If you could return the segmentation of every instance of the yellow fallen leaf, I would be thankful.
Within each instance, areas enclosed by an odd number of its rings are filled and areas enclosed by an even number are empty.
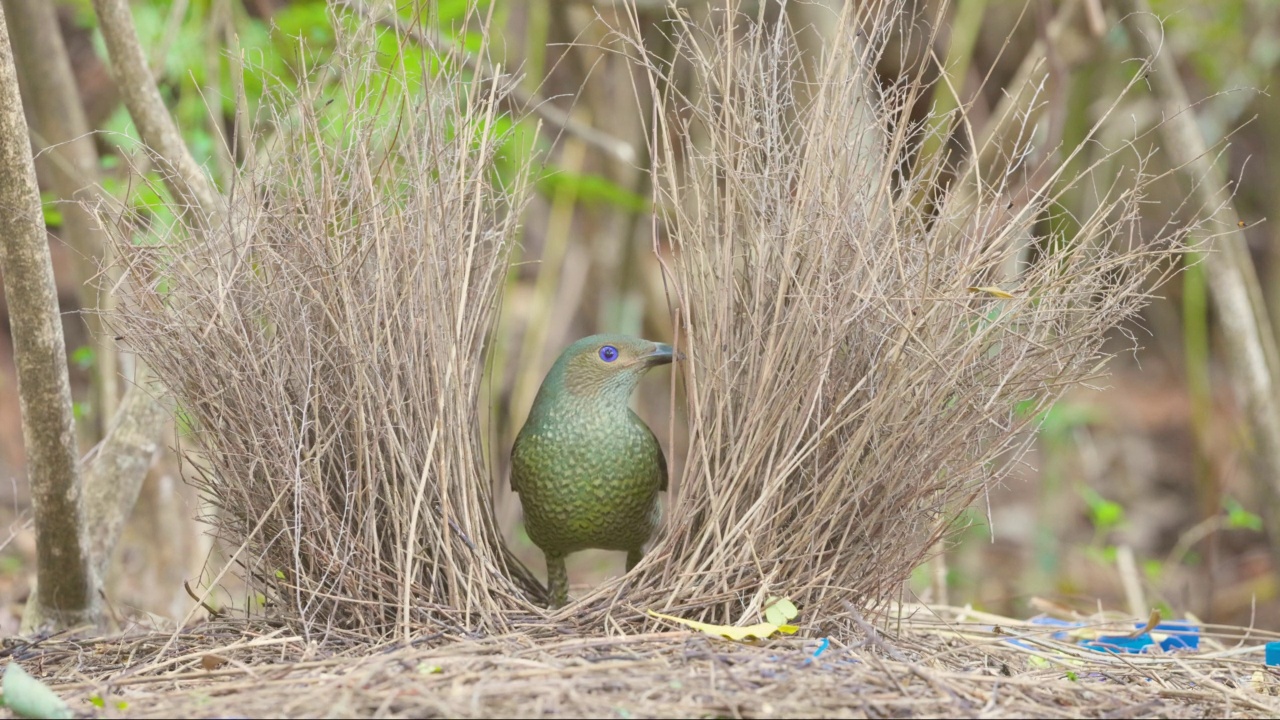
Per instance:
[[[764,611],[767,622],[780,626],[793,619],[798,615],[798,610],[792,601],[787,598],[771,597],[766,601],[768,604]]]
[[[1014,295],[997,287],[985,286],[981,287],[971,286],[966,289],[973,293],[985,293],[999,298],[1008,299],[1014,299]]]
[[[721,637],[738,641],[742,641],[751,638],[765,639],[777,633],[794,634],[799,630],[798,626],[786,624],[778,624],[767,622],[744,627],[721,625],[714,625],[663,614],[648,610],[649,615],[682,624],[705,633],[714,637]]]

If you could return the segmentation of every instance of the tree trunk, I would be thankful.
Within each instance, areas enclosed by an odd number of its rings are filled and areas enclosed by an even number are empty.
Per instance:
[[[2,0],[12,32],[20,80],[39,135],[34,144],[45,151],[46,177],[63,203],[64,237],[79,256],[80,282],[87,283],[83,297],[88,324],[97,348],[95,365],[99,375],[97,414],[101,419],[104,442],[85,459],[84,500],[85,539],[95,577],[103,581],[112,555],[159,446],[167,414],[154,398],[162,390],[146,387],[151,377],[141,366],[117,408],[117,353],[110,336],[103,332],[97,314],[110,300],[110,296],[99,297],[92,280],[97,273],[104,243],[101,230],[84,203],[98,196],[98,157],[76,88],[70,63],[57,23],[56,8],[45,0]]]
[[[1125,14],[1123,25],[1136,51],[1150,59],[1147,79],[1164,118],[1159,128],[1173,166],[1180,169],[1192,181],[1193,205],[1215,211],[1224,231],[1212,239],[1212,248],[1205,254],[1204,265],[1209,288],[1225,342],[1231,378],[1248,417],[1255,440],[1255,476],[1261,495],[1268,500],[1261,504],[1274,563],[1280,561],[1280,456],[1280,404],[1277,393],[1280,382],[1280,355],[1263,294],[1244,237],[1226,178],[1208,151],[1187,91],[1181,81],[1171,48],[1163,45],[1163,28],[1145,0],[1119,0],[1118,9]],[[1198,249],[1209,242],[1202,240],[1191,243]]]
[[[152,378],[146,368],[139,362],[135,382],[126,393],[103,443],[85,458],[85,534],[95,578],[102,583],[125,524],[133,510],[154,457],[161,448],[161,436],[168,414],[152,394],[162,392],[162,387],[147,387]],[[166,538],[155,538],[159,542],[165,542]]]
[[[98,596],[81,535],[80,485],[66,356],[51,261],[8,31],[0,8],[0,268],[8,301],[29,476],[35,516],[37,551],[37,588],[24,616],[24,627],[52,626],[59,629],[97,621]]]
[[[30,111],[33,144],[37,152],[37,171],[59,199],[63,222],[59,235],[73,250],[79,299],[85,312],[81,314],[96,352],[93,367],[94,392],[91,412],[96,439],[103,437],[108,419],[114,414],[118,395],[116,351],[110,336],[102,332],[98,315],[99,295],[95,280],[104,242],[97,224],[83,203],[95,197],[98,184],[98,155],[86,120],[58,23],[55,4],[46,0],[3,0],[25,107]]]

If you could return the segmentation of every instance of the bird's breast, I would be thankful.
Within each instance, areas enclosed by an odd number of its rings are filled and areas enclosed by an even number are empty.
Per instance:
[[[657,497],[665,471],[661,450],[646,426],[634,416],[594,416],[581,412],[546,413],[527,424],[518,437],[512,456],[513,487],[519,492],[530,536],[540,547],[566,550],[593,547],[628,549],[644,543],[651,532]]]

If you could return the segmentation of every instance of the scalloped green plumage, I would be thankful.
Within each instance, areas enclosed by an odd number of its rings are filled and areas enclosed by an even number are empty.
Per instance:
[[[622,335],[594,335],[575,342],[562,353],[543,381],[527,421],[513,445],[511,487],[520,495],[528,536],[546,555],[551,606],[559,607],[567,601],[568,580],[564,560],[569,553],[589,548],[626,551],[628,571],[642,558],[642,549],[658,523],[658,493],[667,489],[666,461],[655,435],[629,407],[629,399],[639,379],[649,368],[672,361],[671,346]],[[617,359],[607,362],[599,354],[606,345],[617,349]]]

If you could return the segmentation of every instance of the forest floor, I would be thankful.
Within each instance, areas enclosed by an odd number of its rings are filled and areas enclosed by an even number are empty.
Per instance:
[[[51,638],[35,643],[9,641],[3,653],[52,687],[79,717],[483,717],[487,716],[628,717],[657,716],[724,717],[862,716],[867,717],[1272,717],[1280,715],[1280,670],[1263,663],[1263,643],[1280,638],[1242,628],[1203,627],[1197,652],[1118,655],[1085,649],[1072,640],[1054,639],[1055,628],[951,608],[913,607],[888,626],[843,639],[822,636],[820,627],[789,637],[743,644],[684,630],[622,636],[584,635],[555,625],[497,637],[461,639],[432,634],[408,643],[310,642],[286,628],[258,622],[217,620],[172,633],[152,632],[94,639]],[[1099,625],[1081,632],[1108,632]]]

